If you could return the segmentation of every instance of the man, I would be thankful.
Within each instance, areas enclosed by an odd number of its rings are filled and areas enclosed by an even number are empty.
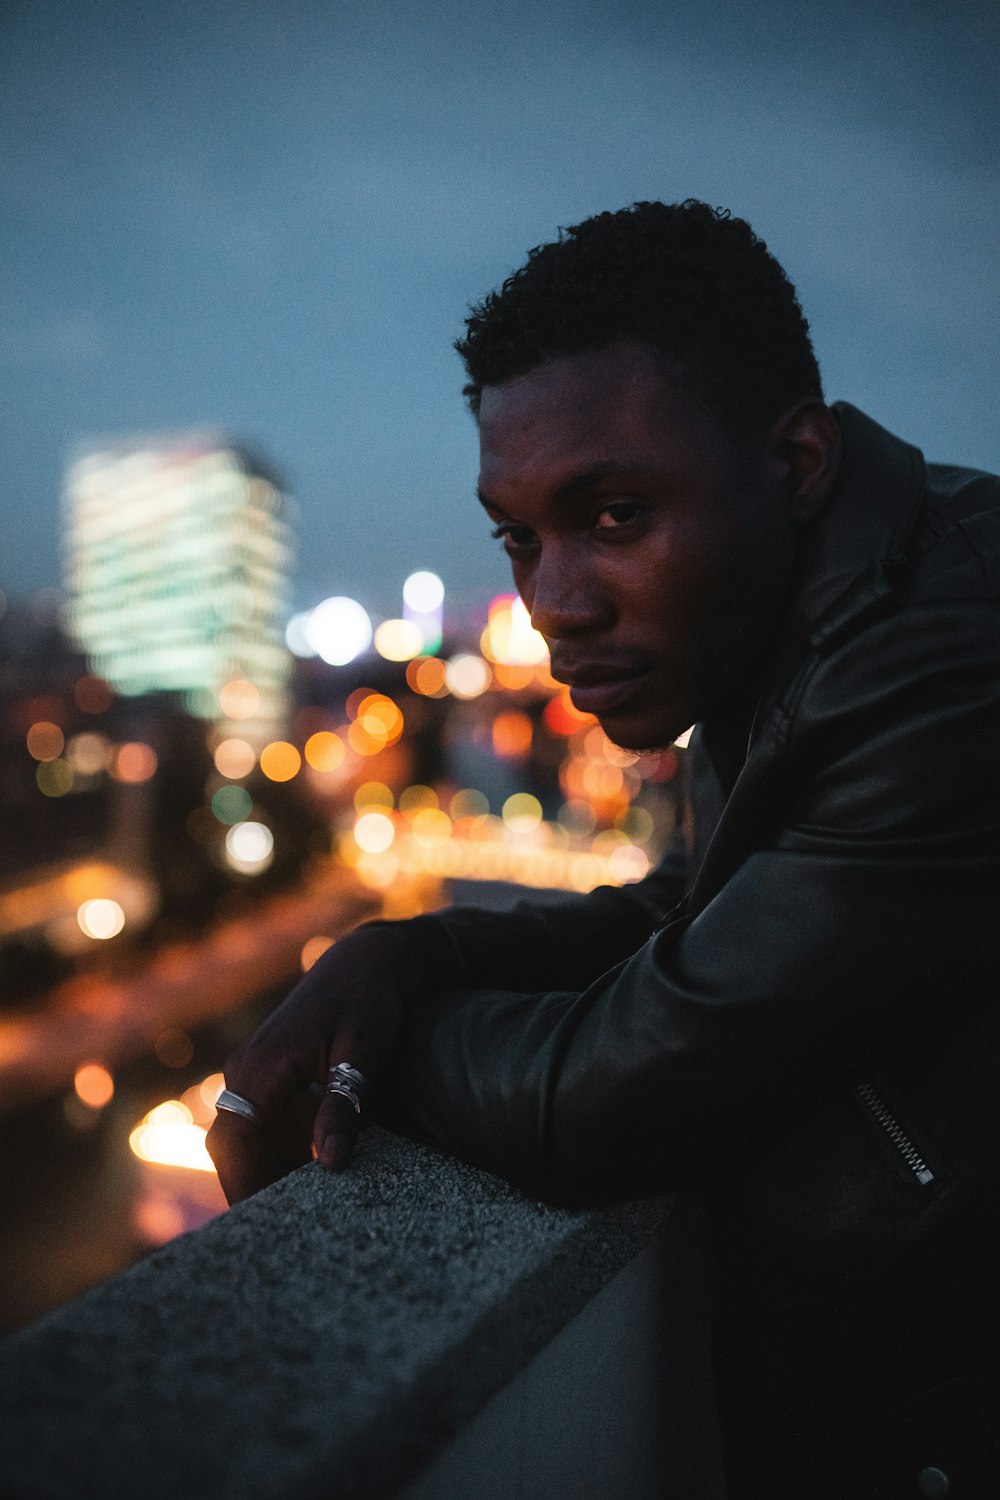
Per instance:
[[[481,440],[480,497],[559,677],[616,743],[641,751],[665,745],[693,722],[690,832],[643,883],[504,914],[461,909],[362,929],[335,947],[225,1069],[229,1091],[210,1143],[229,1197],[243,1197],[303,1157],[291,1123],[295,1098],[334,1069],[313,1133],[319,1162],[334,1170],[348,1163],[362,1097],[356,1067],[373,1086],[375,1112],[555,1203],[589,1204],[691,1188],[703,1197],[713,1243],[713,1351],[732,1496],[995,1496],[1000,1473],[992,1440],[1000,1385],[993,1269],[998,1241],[1000,1094],[994,1083],[1000,864],[1000,481],[933,465],[850,406],[826,406],[804,318],[788,278],[745,223],[691,201],[598,215],[544,246],[470,317],[462,351]]]

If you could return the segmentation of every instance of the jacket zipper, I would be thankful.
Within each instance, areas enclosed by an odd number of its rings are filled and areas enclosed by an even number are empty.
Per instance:
[[[921,1185],[929,1185],[934,1179],[934,1173],[929,1167],[912,1141],[889,1108],[869,1083],[857,1085],[856,1092],[885,1133]]]

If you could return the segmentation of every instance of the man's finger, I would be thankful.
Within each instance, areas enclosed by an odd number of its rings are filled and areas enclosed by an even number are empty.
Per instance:
[[[314,1123],[313,1141],[317,1160],[328,1170],[337,1171],[346,1167],[350,1162],[360,1127],[360,1116],[349,1099],[339,1094],[325,1094]]]

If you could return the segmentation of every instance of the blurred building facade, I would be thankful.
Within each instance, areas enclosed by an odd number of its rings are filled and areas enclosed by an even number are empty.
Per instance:
[[[286,721],[291,663],[283,635],[292,560],[291,504],[275,474],[248,450],[215,434],[192,433],[91,444],[76,454],[68,470],[64,490],[65,573],[69,629],[95,671],[120,694],[136,696],[160,690],[179,694],[190,713],[207,720],[226,717],[219,698],[227,684],[249,682],[256,691],[254,716],[241,715],[243,735],[263,745]]]

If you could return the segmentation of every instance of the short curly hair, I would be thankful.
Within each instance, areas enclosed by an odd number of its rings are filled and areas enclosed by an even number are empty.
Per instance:
[[[465,337],[454,342],[470,377],[463,392],[477,417],[482,390],[530,371],[548,359],[604,347],[627,338],[655,347],[727,424],[739,431],[760,430],[800,398],[822,398],[820,372],[794,286],[767,247],[745,221],[693,198],[677,204],[639,202],[615,212],[604,212],[560,231],[557,240],[531,249],[524,265],[469,312]]]

